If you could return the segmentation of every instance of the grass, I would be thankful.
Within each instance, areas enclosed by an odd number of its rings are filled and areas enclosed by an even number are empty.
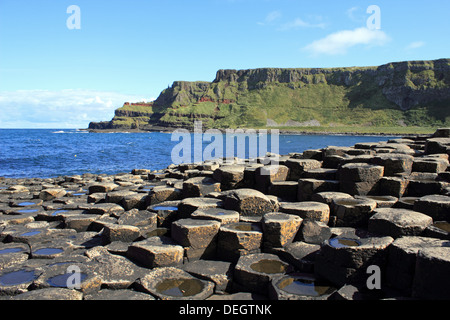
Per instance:
[[[422,135],[431,134],[436,131],[436,127],[377,127],[355,126],[341,126],[337,127],[325,126],[317,126],[313,127],[273,127],[270,129],[278,129],[281,131],[292,131],[308,133],[335,133],[342,134],[346,133],[357,134],[373,134],[396,135]]]
[[[145,123],[149,119],[159,119],[159,125],[189,127],[196,120],[202,120],[205,128],[265,128],[269,119],[279,124],[278,129],[291,131],[375,134],[432,134],[436,127],[450,126],[450,98],[445,93],[449,85],[450,73],[449,60],[427,61],[395,63],[380,67],[317,69],[280,69],[272,68],[241,71],[238,81],[223,80],[211,83],[202,81],[193,82],[177,81],[169,88],[162,92],[159,100],[164,102],[152,106],[132,105],[124,106],[118,110],[127,111],[114,118],[114,124],[127,126]],[[392,101],[402,101],[401,92],[409,92],[405,97],[422,95],[427,103],[418,104],[407,110],[403,110]],[[321,124],[316,127],[289,127],[281,125],[290,120],[300,123],[315,120]],[[390,97],[385,93],[394,88]],[[126,118],[121,115],[132,115]]]

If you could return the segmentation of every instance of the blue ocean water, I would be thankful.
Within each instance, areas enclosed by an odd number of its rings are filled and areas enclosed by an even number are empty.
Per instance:
[[[172,163],[171,153],[173,148],[179,144],[182,140],[171,141],[171,134],[158,132],[138,133],[90,133],[85,131],[62,129],[0,129],[0,176],[8,178],[46,178],[87,173],[102,174],[116,174],[122,172],[130,172],[134,168],[156,170],[163,169]],[[381,136],[325,135],[279,135],[279,154],[287,154],[293,152],[302,152],[308,149],[317,149],[329,146],[351,146],[359,142],[371,142],[386,141],[395,137]],[[203,140],[202,151],[212,142]],[[268,151],[271,151],[270,137],[268,137]],[[224,139],[223,145],[225,149],[226,144]],[[192,158],[195,153],[192,149]]]

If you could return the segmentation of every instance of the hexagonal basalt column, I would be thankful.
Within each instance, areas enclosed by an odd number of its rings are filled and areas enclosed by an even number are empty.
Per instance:
[[[218,236],[218,249],[217,253],[218,257],[226,261],[236,262],[240,256],[259,252],[262,244],[263,233],[257,223],[242,222],[225,225],[220,228]]]
[[[397,238],[401,236],[409,236],[420,235],[433,221],[431,217],[418,212],[406,209],[384,208],[374,209],[374,213],[370,218],[368,222],[368,230],[374,234],[387,235]]]
[[[298,187],[298,182],[296,181],[275,181],[270,184],[270,185],[268,189],[268,194],[276,196],[287,201],[296,201],[297,199]]]
[[[161,185],[163,186],[155,186],[151,191],[148,197],[148,200],[152,205],[157,204],[162,202],[178,200],[181,198],[182,193],[180,189],[168,186],[167,186]]]
[[[200,197],[195,197],[189,198],[184,199],[180,202],[178,206],[179,210],[179,218],[189,218],[192,213],[199,209],[218,208],[222,207],[222,200],[214,198]]]
[[[298,188],[297,201],[310,201],[313,194],[322,192],[333,191],[339,191],[339,181],[331,180],[321,180],[309,178],[302,178],[298,180]]]
[[[92,266],[88,263],[84,264],[76,263],[72,264],[68,263],[69,264],[58,264],[45,268],[44,272],[34,281],[33,286],[38,289],[53,287],[60,288],[69,288],[70,285],[75,285],[79,286],[79,290],[85,293],[90,293],[98,291],[101,285],[101,280],[96,273],[91,270]]]
[[[409,296],[411,295],[413,282],[416,268],[417,257],[420,251],[429,248],[437,248],[446,246],[448,242],[441,240],[427,237],[409,236],[405,236],[397,239],[391,244],[388,250],[388,258],[386,268],[386,281],[390,287],[400,291],[404,295]]]
[[[151,212],[155,212],[157,214],[158,226],[159,227],[170,227],[171,223],[177,219],[179,214],[178,213],[178,206],[180,201],[164,201],[166,202],[159,203],[148,207],[147,210]]]
[[[412,290],[412,296],[416,298],[429,299],[446,300],[450,299],[450,278],[448,275],[450,268],[450,247],[430,247],[420,250],[417,257],[415,273]]]
[[[287,178],[289,170],[286,166],[282,165],[266,165],[268,166],[263,166],[256,169],[255,173],[255,177],[256,189],[262,192],[267,193],[269,187],[272,182],[279,181],[285,181]]]
[[[29,258],[29,253],[30,249],[28,245],[20,243],[14,243],[6,244],[2,243],[0,246],[0,269],[5,269],[10,266],[17,264],[26,260]]]
[[[352,195],[364,195],[371,194],[376,191],[377,182],[380,180],[383,175],[384,171],[384,167],[365,163],[349,163],[344,165],[339,168],[340,186],[340,191]]]
[[[241,215],[248,216],[261,216],[266,213],[274,211],[274,206],[270,200],[266,195],[259,191],[252,189],[244,188],[230,191],[224,194],[224,198],[223,203],[225,209],[233,210],[238,211]]]
[[[394,176],[398,174],[405,174],[407,175],[411,173],[414,160],[414,156],[403,154],[396,154],[398,153],[393,154],[387,153],[389,154],[379,154],[374,157],[371,162],[374,164],[384,167],[384,176]]]
[[[199,197],[204,196],[211,192],[219,192],[221,191],[220,187],[220,183],[211,178],[207,177],[195,177],[187,180],[183,182],[183,187],[182,191],[183,197]]]
[[[420,198],[414,202],[414,210],[421,212],[433,218],[434,221],[446,221],[450,222],[450,197],[443,195],[429,195]]]
[[[232,210],[228,210],[220,208],[207,208],[205,209],[198,209],[191,214],[191,218],[196,219],[208,219],[218,221],[223,225],[233,223],[239,222],[240,217],[239,212]]]
[[[137,280],[136,285],[141,291],[149,293],[162,300],[204,300],[213,294],[214,286],[214,282],[199,279],[180,269],[172,267],[163,267],[161,268],[155,268],[143,277]]]
[[[353,227],[366,226],[371,215],[373,210],[376,208],[377,204],[375,200],[370,199],[366,198],[367,199],[338,199],[334,200],[332,205],[334,214],[336,215],[336,227]]]
[[[385,176],[380,179],[378,183],[379,183],[379,194],[382,195],[388,195],[393,196],[399,198],[405,195],[409,181],[407,178],[403,177],[393,177]]]
[[[375,200],[377,204],[377,208],[390,208],[394,206],[398,201],[398,198],[391,196],[386,195],[382,196],[372,196],[368,195],[366,196],[355,196],[355,198],[370,199]]]
[[[391,237],[355,238],[342,238],[338,237],[327,240],[323,244],[320,252],[317,256],[315,262],[315,275],[319,278],[323,278],[328,280],[338,286],[342,286],[346,283],[365,283],[368,277],[366,270],[369,265],[375,265],[383,269],[385,264],[386,254],[387,256],[386,248],[395,240]]]
[[[220,222],[212,220],[188,219],[181,219],[172,223],[171,234],[172,238],[185,248],[185,255],[188,260],[203,259],[211,259],[215,258],[217,245],[217,236],[220,226]]]
[[[331,229],[325,224],[319,221],[311,220],[304,220],[296,239],[301,239],[307,243],[312,244],[320,244],[324,241],[329,239],[332,235]]]
[[[32,246],[32,252],[30,257],[34,259],[52,259],[56,257],[59,257],[70,252],[71,250],[69,242],[64,240],[54,240],[49,242],[38,243]]]
[[[102,238],[103,244],[108,244],[115,241],[131,242],[139,238],[141,234],[139,228],[135,226],[106,223],[103,230],[102,234]]]
[[[350,195],[346,193],[340,192],[328,191],[324,191],[326,192],[322,192],[316,193],[311,196],[311,200],[317,202],[319,202],[327,204],[330,206],[330,215],[334,215],[332,203],[333,205],[334,201],[334,200],[341,199],[353,199],[353,196]]]
[[[234,274],[234,281],[246,291],[258,293],[265,295],[267,294],[268,286],[271,280],[276,277],[285,274],[288,270],[289,265],[279,259],[276,255],[264,253],[252,254],[240,257],[235,267]]]
[[[295,267],[298,271],[312,273],[314,272],[314,262],[316,257],[320,250],[320,245],[314,244],[309,244],[305,242],[301,241],[297,241],[288,245],[284,248],[276,252],[283,260],[288,262]]]
[[[211,281],[215,283],[215,293],[220,292],[231,292],[232,288],[232,283],[234,266],[231,262],[208,260],[196,260],[198,261],[189,262],[183,265],[183,269],[191,274],[196,277],[204,280]]]
[[[34,280],[38,278],[42,274],[42,270],[19,265],[15,266],[1,270],[0,275],[0,294],[5,295],[14,295],[22,293],[27,292],[29,287],[33,284]]]
[[[238,187],[242,182],[244,178],[244,174],[245,166],[241,165],[224,165],[219,168],[215,169],[213,174],[213,178],[219,182],[220,182],[221,190],[229,190]]]
[[[183,260],[184,251],[183,247],[177,244],[172,239],[162,236],[164,237],[154,237],[141,241],[135,242],[130,246],[128,248],[126,255],[130,260],[136,261],[138,264],[148,268],[170,266],[182,264]]]
[[[330,209],[328,205],[324,203],[312,201],[306,201],[304,202],[282,202],[280,205],[280,211],[286,213],[300,216],[303,219],[309,219],[318,221],[328,223],[330,215]]]
[[[298,216],[284,213],[268,213],[264,215],[262,222],[262,226],[264,233],[264,248],[268,249],[276,247],[282,247],[292,242],[294,239],[299,229],[303,219]]]
[[[313,159],[297,159],[289,158],[285,163],[285,164],[289,169],[289,173],[288,180],[293,180],[297,181],[302,175],[305,170],[322,168],[320,167],[322,166],[321,162]]]

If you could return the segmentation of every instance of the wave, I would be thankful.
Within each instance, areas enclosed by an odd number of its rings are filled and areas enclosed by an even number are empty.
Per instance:
[[[73,131],[65,131],[61,130],[59,131],[55,131],[51,133],[55,133],[59,134],[64,133],[71,134],[78,133],[76,134],[81,133],[90,133],[87,131],[83,131],[79,130]]]

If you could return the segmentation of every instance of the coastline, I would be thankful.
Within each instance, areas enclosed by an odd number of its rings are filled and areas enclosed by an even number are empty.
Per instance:
[[[178,300],[183,297],[170,291],[157,289],[162,285],[181,290],[186,282],[197,284],[198,289],[186,291],[186,296],[194,300],[227,300],[231,298],[254,297],[248,292],[257,292],[259,297],[270,302],[277,300],[338,300],[349,287],[364,300],[397,299],[450,299],[445,275],[450,265],[450,253],[446,247],[450,238],[448,213],[450,208],[450,128],[435,132],[438,139],[417,139],[372,143],[360,143],[347,147],[329,147],[304,153],[284,156],[275,173],[270,164],[259,163],[256,171],[254,163],[233,159],[232,165],[208,161],[172,165],[157,171],[141,168],[118,174],[87,174],[51,178],[0,179],[0,220],[4,240],[0,248],[3,252],[0,289],[4,300],[29,299],[77,299]],[[367,292],[367,268],[374,260],[389,280],[375,293]],[[326,292],[289,291],[275,278],[266,280],[273,272],[273,265],[281,267],[277,273],[285,281],[307,282],[308,287],[327,287]],[[52,281],[57,277],[67,279],[69,263],[85,275],[78,290],[67,290],[69,283],[61,286]],[[396,276],[398,268],[413,270],[407,283]],[[307,250],[308,255],[315,254],[312,261],[306,256],[296,257],[295,249]],[[414,267],[417,260],[429,267],[424,270]],[[436,290],[423,288],[415,284],[425,282]],[[401,259],[406,253],[417,256],[413,259]],[[392,248],[401,252],[400,257],[389,253]],[[215,282],[218,275],[226,275],[220,283]],[[31,277],[12,278],[25,273]],[[122,290],[103,290],[113,286]]]
[[[404,132],[406,133],[384,132],[368,132],[346,131],[341,132],[339,131],[328,130],[324,131],[302,130],[289,129],[261,128],[241,128],[244,130],[266,130],[270,134],[272,130],[278,130],[279,134],[286,135],[328,135],[357,136],[386,136],[409,137],[418,137],[416,136],[428,137],[432,136],[432,133],[423,133],[421,134]],[[143,133],[154,132],[171,133],[178,129],[185,129],[187,128],[165,127],[154,126],[146,129],[126,129],[122,128],[112,129],[78,129],[81,131],[87,131],[91,133]],[[214,128],[224,133],[226,133],[226,129],[218,128]],[[189,130],[189,132],[193,133],[193,130]]]

